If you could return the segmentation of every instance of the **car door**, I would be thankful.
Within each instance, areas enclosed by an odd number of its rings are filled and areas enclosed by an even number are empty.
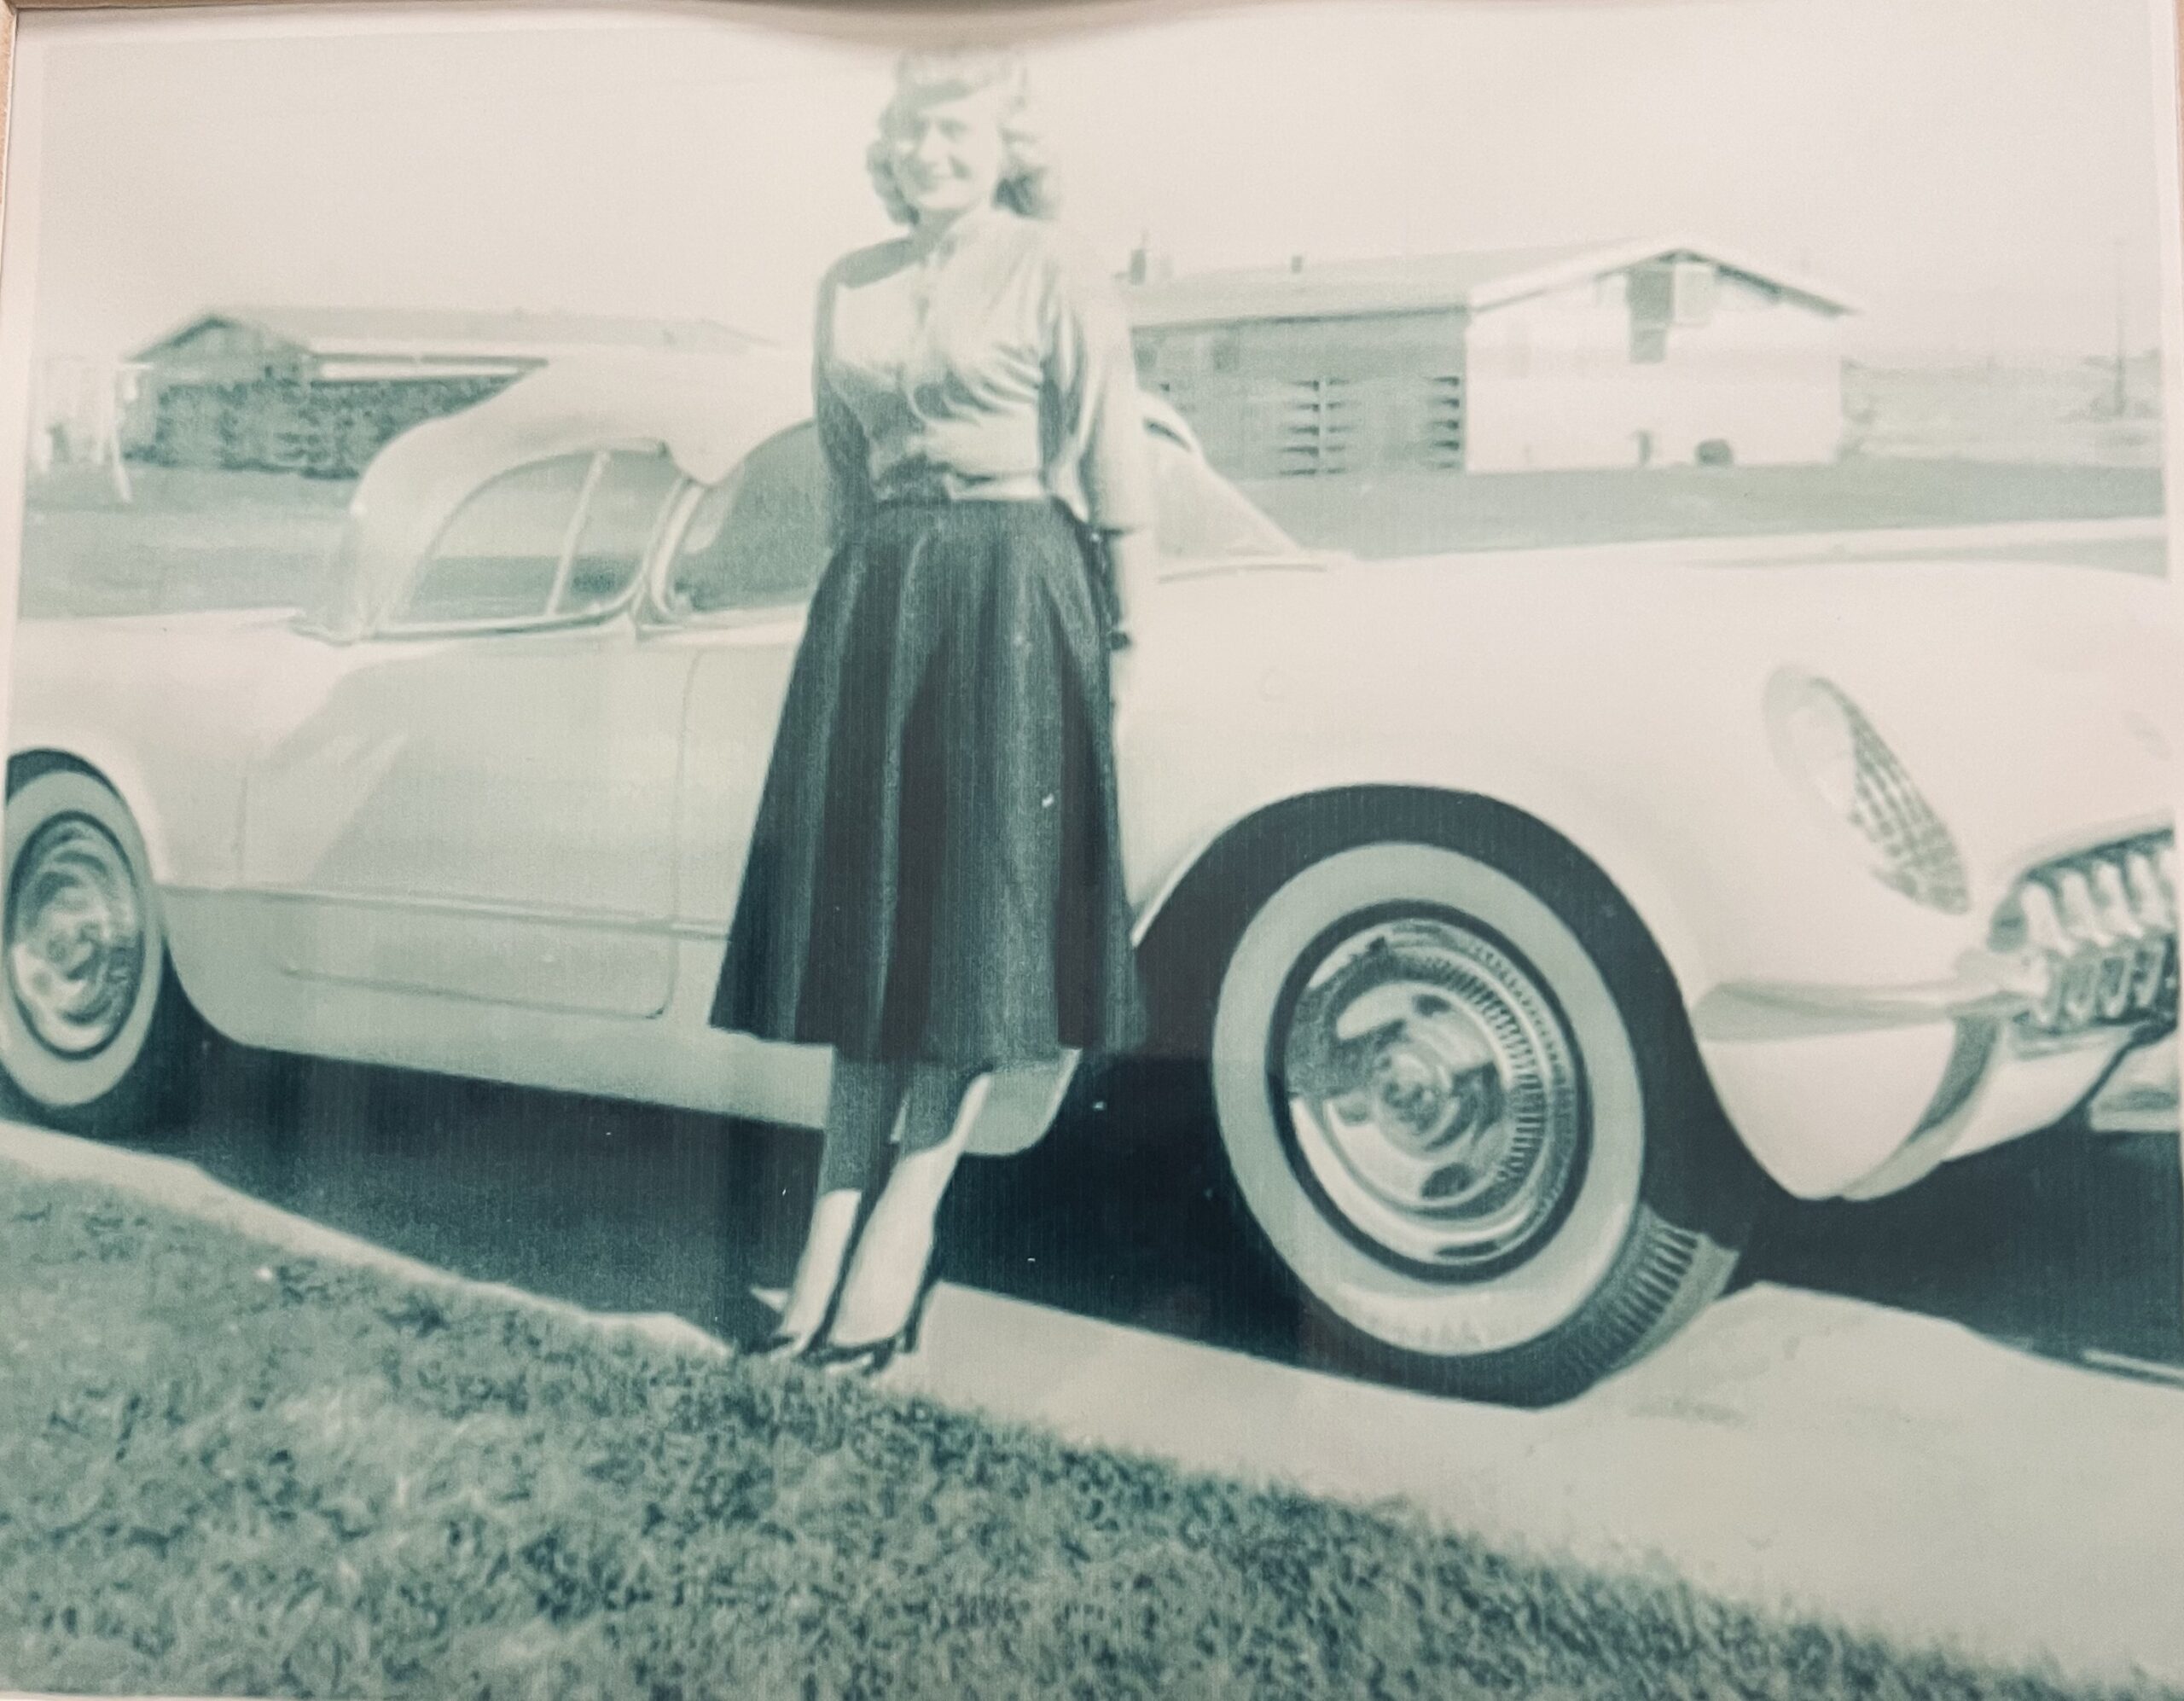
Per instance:
[[[664,602],[677,629],[668,645],[689,648],[696,658],[685,720],[685,762],[678,842],[678,914],[690,932],[724,938],[741,880],[788,680],[804,629],[805,607],[827,561],[821,507],[822,460],[815,433],[807,424],[783,433],[756,447],[723,484],[692,493],[674,532],[663,573]]]
[[[361,642],[314,707],[258,752],[245,787],[244,875],[257,894],[275,899],[265,937],[279,968],[292,975],[537,1008],[642,1019],[664,1012],[673,992],[676,818],[683,702],[694,653],[642,642],[628,609],[680,475],[664,450],[634,446],[552,456],[507,470],[484,484],[451,514],[386,628]]]

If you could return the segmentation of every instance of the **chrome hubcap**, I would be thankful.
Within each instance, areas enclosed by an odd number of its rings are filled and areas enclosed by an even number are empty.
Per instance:
[[[62,817],[46,824],[33,839],[19,863],[6,925],[6,963],[10,991],[32,1033],[47,1048],[63,1057],[82,1057],[102,1048],[119,1032],[135,1006],[145,967],[146,940],[143,911],[126,856],[107,832],[84,817]]]
[[[1345,1227],[1380,1251],[1461,1277],[1520,1254],[1552,1229],[1581,1172],[1588,1120],[1577,1050],[1562,1019],[1525,968],[1491,940],[1451,920],[1409,917],[1362,925],[1314,964],[1276,1044],[1294,1141],[1293,1157],[1322,1205]]]

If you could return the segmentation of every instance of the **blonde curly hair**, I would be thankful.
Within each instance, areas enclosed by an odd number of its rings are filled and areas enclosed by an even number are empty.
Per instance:
[[[880,119],[880,131],[867,148],[866,165],[874,188],[891,219],[905,227],[915,224],[915,215],[896,181],[891,154],[895,125],[900,115],[920,105],[996,88],[1003,92],[1000,121],[1006,160],[995,197],[996,203],[1027,218],[1053,218],[1059,208],[1054,175],[1032,100],[1027,67],[1014,50],[960,48],[907,51],[897,62],[895,93]]]

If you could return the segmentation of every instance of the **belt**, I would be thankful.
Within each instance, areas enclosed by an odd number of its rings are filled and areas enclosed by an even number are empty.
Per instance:
[[[938,468],[889,479],[884,487],[874,490],[875,501],[881,505],[920,505],[973,501],[1050,502],[1056,500],[1042,477],[1035,473],[975,478]]]

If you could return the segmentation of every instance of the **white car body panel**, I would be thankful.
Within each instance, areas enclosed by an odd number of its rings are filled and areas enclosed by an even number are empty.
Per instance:
[[[1721,1102],[1762,1165],[1794,1193],[1824,1197],[1868,1185],[1917,1130],[1932,1159],[2050,1123],[2090,1090],[2128,1036],[2106,1030],[2034,1058],[2000,1042],[1968,1088],[1950,1079],[1963,1025],[1936,997],[1985,948],[1994,910],[2029,863],[2168,822],[2177,646],[2165,584],[2065,567],[1905,561],[1758,567],[1312,561],[1176,576],[1136,611],[1117,715],[1127,875],[1144,925],[1209,844],[1282,800],[1374,785],[1496,798],[1557,831],[1607,874],[1650,931],[1676,975]],[[212,1025],[246,1043],[811,1123],[824,1110],[825,1056],[714,1032],[706,1020],[801,616],[781,609],[659,627],[624,612],[596,624],[479,636],[342,642],[283,612],[22,624],[17,651],[15,749],[66,752],[107,776],[142,823],[184,988]],[[1787,665],[1832,679],[1866,711],[1955,833],[1972,880],[1969,913],[1942,915],[1888,889],[1778,764],[1761,707],[1769,681]],[[978,1149],[1010,1151],[1037,1135],[1058,1083],[1031,1078],[996,1096]],[[625,435],[630,421],[610,412],[509,437],[528,452],[583,430]],[[1828,1018],[1774,989],[1853,989],[1863,1013]],[[427,431],[490,433],[491,404]],[[497,461],[473,442],[466,477]],[[363,493],[385,508],[392,473]]]
[[[276,967],[298,978],[357,980],[517,1005],[650,1018],[666,1009],[674,979],[675,821],[682,749],[677,733],[694,657],[687,651],[638,643],[625,622],[505,635],[489,645],[450,639],[377,645],[338,678],[313,712],[260,744],[244,789],[242,887],[291,895],[271,944]]]

